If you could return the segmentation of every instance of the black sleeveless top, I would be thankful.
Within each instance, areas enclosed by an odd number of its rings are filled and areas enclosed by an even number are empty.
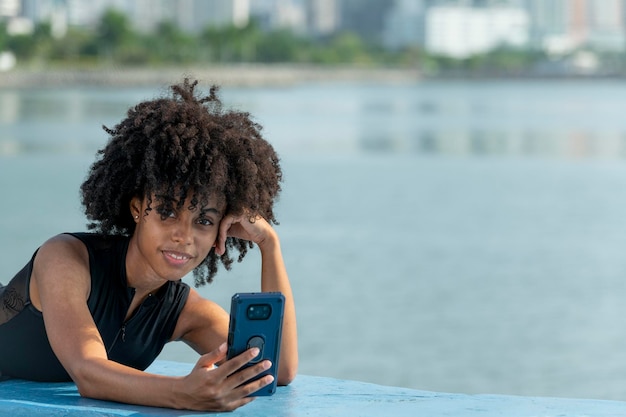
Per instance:
[[[144,301],[126,322],[125,318],[135,290],[127,286],[125,260],[130,238],[121,236],[108,236],[85,233],[71,233],[86,245],[89,256],[91,279],[91,289],[87,304],[105,345],[109,359],[143,371],[151,364],[171,337],[190,290],[188,285],[180,281],[167,283]],[[29,263],[4,287],[0,286],[0,376],[40,381],[70,381],[70,377],[52,351],[45,330],[42,314],[29,301],[29,283],[36,251]]]

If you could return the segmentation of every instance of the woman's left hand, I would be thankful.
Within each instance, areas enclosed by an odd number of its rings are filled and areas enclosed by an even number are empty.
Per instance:
[[[260,216],[246,213],[238,216],[227,214],[221,221],[215,245],[215,253],[219,256],[224,255],[227,236],[246,240],[254,243],[259,247],[261,254],[261,292],[281,292],[285,298],[285,306],[282,331],[281,352],[278,368],[277,385],[287,385],[296,377],[298,362],[297,333],[295,309],[291,287],[284,263],[277,233],[267,220]]]
[[[273,233],[273,229],[269,223],[262,217],[258,215],[243,214],[238,216],[228,214],[221,220],[215,250],[217,255],[223,255],[225,251],[225,246],[227,237],[232,237],[250,241],[261,246],[268,236]]]

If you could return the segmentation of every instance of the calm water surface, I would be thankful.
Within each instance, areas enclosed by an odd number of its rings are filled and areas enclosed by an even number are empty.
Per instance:
[[[301,373],[346,378],[439,391],[626,399],[626,281],[626,164],[624,158],[626,146],[626,83],[454,83],[378,86],[353,84],[223,90],[225,102],[253,113],[283,157],[286,184],[277,209],[284,252],[297,300],[301,353]],[[128,106],[158,93],[159,89],[79,89],[0,91],[0,265],[3,283],[25,264],[36,247],[52,234],[85,229],[78,199],[78,188],[97,148],[107,139],[99,126],[118,122]],[[227,308],[232,292],[258,290],[259,258],[257,252],[200,291]],[[184,344],[169,344],[161,358],[193,362],[197,356]]]

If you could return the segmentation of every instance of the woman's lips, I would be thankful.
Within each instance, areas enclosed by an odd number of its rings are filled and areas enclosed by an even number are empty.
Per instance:
[[[192,257],[192,256],[186,253],[174,251],[164,250],[162,252],[168,262],[169,263],[175,266],[181,266],[187,263]]]

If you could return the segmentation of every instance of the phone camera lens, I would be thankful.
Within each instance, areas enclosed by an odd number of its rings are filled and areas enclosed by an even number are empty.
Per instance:
[[[248,319],[253,320],[263,320],[268,319],[271,314],[271,306],[266,304],[264,305],[252,305],[248,307],[247,311],[247,315]]]

